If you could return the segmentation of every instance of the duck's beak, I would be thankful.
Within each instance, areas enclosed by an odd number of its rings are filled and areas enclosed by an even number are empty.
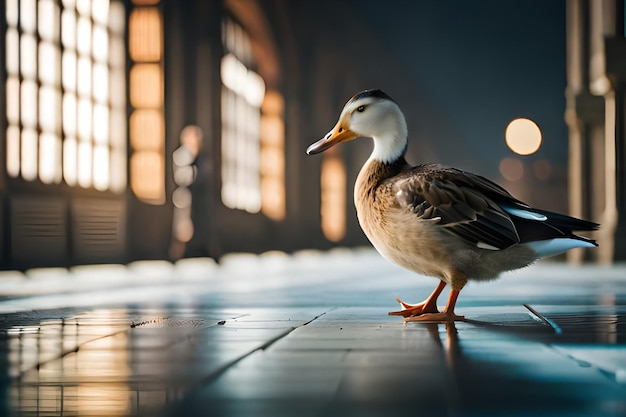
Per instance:
[[[352,140],[358,137],[359,135],[345,127],[343,122],[339,121],[335,127],[323,138],[309,146],[306,151],[307,155],[311,155],[320,153],[339,143]]]

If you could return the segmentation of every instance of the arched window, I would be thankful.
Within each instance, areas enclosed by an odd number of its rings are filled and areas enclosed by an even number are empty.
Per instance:
[[[282,95],[263,78],[256,59],[255,48],[264,48],[231,14],[226,14],[222,23],[222,37],[224,53],[221,63],[222,95],[221,101],[222,127],[221,146],[222,150],[221,175],[222,184],[221,195],[224,205],[230,208],[244,210],[251,213],[261,212],[272,219],[279,220],[285,217],[284,154],[284,101]]]
[[[6,0],[6,115],[8,120],[6,135],[6,170],[10,177],[49,184],[65,182],[69,185],[119,192],[126,188],[126,151],[125,96],[118,91],[124,91],[126,56],[124,44],[125,24],[125,10],[122,2],[113,0]]]

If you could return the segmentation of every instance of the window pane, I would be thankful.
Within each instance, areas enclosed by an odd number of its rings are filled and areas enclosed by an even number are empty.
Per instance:
[[[42,82],[50,85],[57,84],[59,77],[60,56],[58,48],[51,43],[45,42],[39,44],[39,77]]]
[[[65,135],[70,136],[75,136],[77,132],[76,127],[77,106],[76,99],[75,95],[71,93],[66,93],[63,98],[63,128]]]
[[[34,33],[36,29],[36,0],[20,0],[20,21],[21,29],[25,32],[30,33]]]
[[[79,185],[86,188],[92,185],[92,147],[91,143],[87,142],[80,142],[78,145],[78,159],[77,171],[78,175],[77,177]]]
[[[93,0],[76,0],[76,8],[80,15],[85,16],[89,16],[91,12],[91,1]]]
[[[39,178],[44,183],[49,183],[56,182],[60,179],[61,167],[61,153],[60,138],[53,134],[47,133],[43,133],[40,138],[39,167]]]
[[[37,84],[33,81],[23,81],[21,88],[21,116],[22,124],[26,127],[35,128],[37,121]]]
[[[96,143],[105,144],[108,142],[109,136],[109,111],[107,106],[101,104],[97,104],[94,106],[93,123],[93,136]]]
[[[94,174],[93,179],[94,187],[99,190],[106,190],[109,186],[109,148],[105,145],[97,145],[94,150]]]
[[[78,136],[81,141],[86,141],[90,140],[92,131],[92,104],[90,100],[86,99],[80,99],[78,102],[78,110],[77,114],[78,130]]]
[[[6,67],[8,75],[16,75],[18,74],[20,62],[19,61],[19,54],[20,44],[18,31],[15,29],[8,29],[6,33]]]
[[[39,0],[38,5],[39,9],[38,12],[38,29],[40,37],[44,40],[49,41],[57,41],[59,34],[59,24],[58,15],[59,11],[58,7],[53,0]]]
[[[109,0],[91,0],[92,5],[92,9],[91,11],[93,20],[99,23],[106,26],[109,15]]]
[[[91,23],[89,19],[84,17],[79,17],[77,24],[76,30],[77,42],[77,49],[80,54],[87,55],[91,53],[91,40],[92,32]]]
[[[22,35],[20,45],[20,67],[22,75],[26,78],[33,79],[36,77],[37,48],[37,43],[34,35]]]
[[[91,86],[92,68],[90,58],[81,57],[78,59],[77,76],[77,88],[80,95],[87,96],[91,94]]]
[[[62,14],[61,37],[63,46],[67,48],[76,48],[76,18],[73,10],[64,10]]]
[[[101,62],[106,62],[108,55],[108,35],[105,27],[99,25],[95,25],[93,31],[93,55],[96,61]]]
[[[37,176],[37,134],[35,130],[27,129],[22,132],[21,153],[21,169],[22,177],[27,180],[34,180]]]
[[[15,125],[19,124],[20,106],[20,86],[19,79],[15,76],[7,78],[6,87],[7,91],[6,92],[6,107],[7,119],[9,123]]]
[[[18,0],[6,0],[6,6],[5,11],[7,25],[15,27],[18,25]]]
[[[62,84],[64,89],[72,91],[76,91],[77,73],[77,64],[75,52],[67,50],[63,52],[62,63]]]
[[[65,180],[68,185],[72,186],[76,185],[77,181],[77,145],[75,137],[66,137],[63,143],[63,176]]]
[[[7,130],[7,134],[6,165],[7,173],[12,177],[17,177],[20,172],[20,129],[16,126],[10,126]]]
[[[94,99],[98,102],[102,103],[106,103],[108,99],[109,89],[109,75],[108,70],[106,66],[102,64],[95,64],[93,68],[93,91]],[[119,94],[118,90],[115,94]]]
[[[58,126],[60,125],[59,120],[60,97],[58,92],[54,87],[44,86],[39,89],[39,122],[42,130],[49,132],[56,132]]]

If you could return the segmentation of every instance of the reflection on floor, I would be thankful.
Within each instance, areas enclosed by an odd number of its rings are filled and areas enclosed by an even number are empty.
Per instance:
[[[294,256],[234,257],[218,267],[201,263],[171,266],[152,271],[162,279],[138,281],[132,270],[115,268],[133,283],[114,286],[75,285],[59,294],[51,290],[0,302],[0,360],[2,376],[0,414],[22,416],[128,416],[387,416],[399,413],[464,416],[626,416],[626,265],[607,268],[543,264],[506,276],[494,283],[471,285],[463,293],[457,308],[468,320],[455,325],[406,323],[385,313],[396,308],[392,296],[424,297],[436,281],[416,276],[387,264],[371,251],[344,251]],[[56,271],[58,280],[75,279],[71,271]]]

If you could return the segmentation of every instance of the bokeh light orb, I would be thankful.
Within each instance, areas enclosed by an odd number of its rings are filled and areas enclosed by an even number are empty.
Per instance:
[[[527,118],[516,118],[509,123],[505,131],[505,140],[508,147],[514,152],[520,155],[529,155],[535,153],[541,145],[542,141],[542,134],[540,129],[535,122]]]

